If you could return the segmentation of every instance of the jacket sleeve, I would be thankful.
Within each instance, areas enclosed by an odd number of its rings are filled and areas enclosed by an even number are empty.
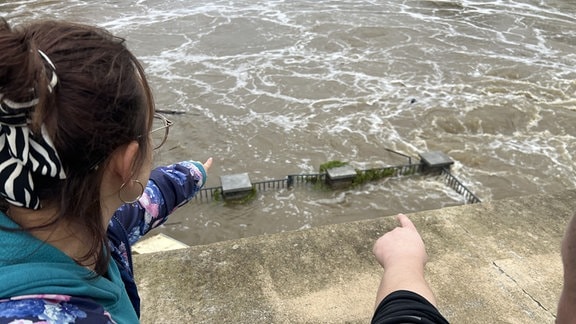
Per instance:
[[[110,324],[114,323],[109,313],[105,311],[104,307],[90,298],[51,294],[40,294],[15,297],[8,299],[0,300],[0,324],[27,323],[73,323],[96,324]]]
[[[190,201],[206,182],[206,172],[201,162],[194,161],[186,161],[154,169],[151,173],[151,175],[143,194],[139,201],[135,203],[122,205],[115,213],[113,218],[123,226],[128,235],[130,245],[134,244],[144,235],[165,222],[170,214],[178,208]]]

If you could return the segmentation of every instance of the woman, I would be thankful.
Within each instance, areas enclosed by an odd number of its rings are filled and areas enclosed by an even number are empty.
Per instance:
[[[142,67],[121,39],[99,28],[76,24],[52,21],[37,22],[13,31],[5,21],[0,21],[0,193],[5,205],[0,216],[0,323],[32,323],[40,321],[55,323],[138,323],[139,303],[131,269],[130,245],[153,227],[162,223],[173,209],[189,200],[205,182],[205,171],[211,163],[186,162],[156,170],[151,174],[153,119],[158,118],[165,123],[154,135],[167,133],[170,123],[154,113],[153,98]]]

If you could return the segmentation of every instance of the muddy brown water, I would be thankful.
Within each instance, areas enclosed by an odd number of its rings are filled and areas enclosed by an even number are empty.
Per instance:
[[[159,109],[179,112],[169,116],[175,123],[168,142],[156,158],[157,165],[185,159],[204,160],[211,156],[215,159],[207,186],[219,186],[219,176],[247,172],[253,181],[280,179],[288,174],[313,173],[325,161],[342,160],[362,168],[405,163],[405,158],[385,151],[391,149],[412,156],[428,151],[443,151],[456,161],[451,171],[484,201],[522,195],[557,192],[575,187],[574,164],[576,125],[576,4],[570,1],[497,0],[493,1],[301,1],[96,1],[0,1],[0,14],[16,25],[33,19],[56,18],[98,24],[127,39],[128,45],[146,66]],[[407,179],[388,179],[348,190],[326,191],[305,187],[292,190],[271,190],[259,193],[254,201],[243,205],[193,201],[173,214],[167,224],[158,230],[189,244],[202,244],[241,237],[278,232],[462,204],[464,199],[433,177],[416,177]]]

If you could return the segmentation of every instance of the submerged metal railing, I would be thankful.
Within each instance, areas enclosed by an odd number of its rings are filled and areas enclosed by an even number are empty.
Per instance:
[[[355,170],[361,179],[364,175],[370,182],[369,176],[374,174],[380,175],[379,179],[390,177],[402,177],[431,174],[436,175],[440,174],[447,185],[465,198],[467,204],[478,203],[482,201],[473,193],[446,168],[433,169],[427,168],[422,162],[417,164],[409,164],[362,170]],[[310,185],[314,185],[318,183],[325,184],[327,179],[327,173],[318,173],[314,174],[295,174],[286,176],[284,179],[276,179],[252,182],[252,191],[261,191],[285,189],[291,189],[299,186]],[[201,189],[194,198],[201,201],[205,200],[222,199],[222,187],[212,187]]]
[[[442,175],[444,176],[444,180],[448,186],[461,195],[465,198],[467,203],[471,204],[475,203],[479,203],[482,201],[473,193],[453,175],[450,173],[449,169],[443,168],[442,171]]]

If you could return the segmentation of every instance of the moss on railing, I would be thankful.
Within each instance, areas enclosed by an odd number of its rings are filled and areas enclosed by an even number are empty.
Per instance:
[[[320,173],[324,173],[327,172],[328,169],[345,166],[349,164],[350,163],[340,161],[338,160],[332,160],[334,161],[329,161],[324,163],[320,165],[319,169]]]
[[[384,178],[393,176],[395,173],[395,169],[391,168],[385,168],[381,169],[361,170],[356,169],[357,175],[353,182],[353,185],[360,185],[372,181],[376,181]]]

